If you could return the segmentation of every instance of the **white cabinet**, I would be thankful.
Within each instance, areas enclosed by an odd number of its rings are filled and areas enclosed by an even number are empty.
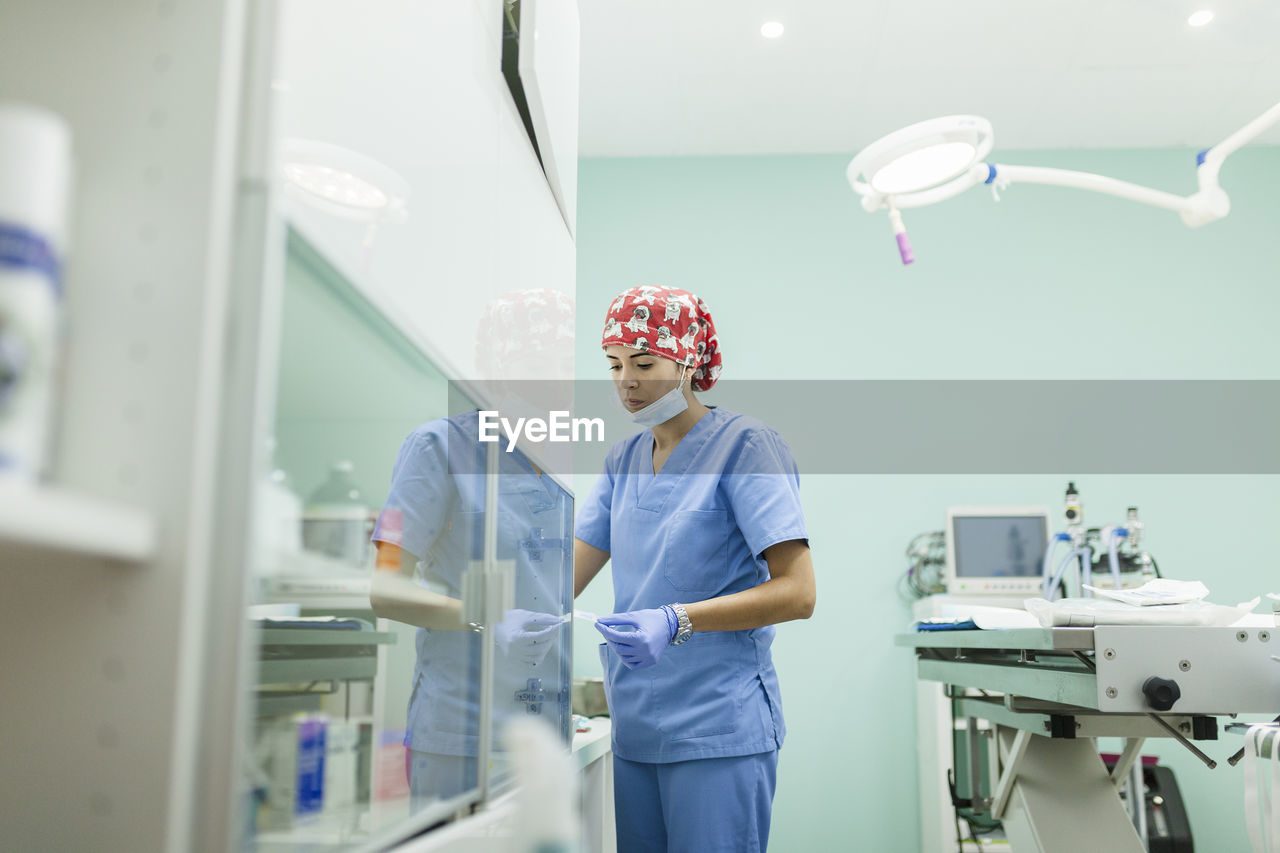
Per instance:
[[[521,13],[521,40],[519,69],[547,180],[571,234],[576,233],[579,83],[579,20],[576,0],[524,0]]]
[[[566,226],[518,116],[512,108],[500,111],[498,126],[498,157],[499,201],[494,212],[494,230],[496,241],[489,249],[497,259],[496,275],[505,290],[548,288],[574,295],[575,257],[574,241]]]
[[[5,846],[25,849],[226,850],[244,838],[240,738],[256,650],[246,625],[253,495],[262,473],[278,349],[282,236],[278,211],[386,317],[452,378],[475,378],[476,322],[487,304],[504,291],[540,286],[574,294],[574,240],[545,175],[530,151],[501,72],[502,0],[301,0],[126,4],[14,1],[0,4],[0,94],[54,108],[73,128],[78,174],[67,285],[68,343],[54,482],[15,535],[0,523],[0,538],[22,545],[0,549],[6,592],[0,599],[0,668],[7,674],[0,726],[8,738],[0,778]],[[404,179],[403,215],[339,217],[294,188],[283,198],[286,156],[315,145],[276,146],[284,140],[320,143],[378,163]],[[558,90],[576,79],[562,57],[540,90],[553,139],[576,139],[575,93]],[[554,143],[556,187],[571,200],[576,157],[562,140]],[[547,23],[551,43],[576,45],[576,6],[558,7],[575,28],[572,38]],[[49,533],[49,521],[76,525],[75,537]],[[103,503],[60,500],[63,488]]]

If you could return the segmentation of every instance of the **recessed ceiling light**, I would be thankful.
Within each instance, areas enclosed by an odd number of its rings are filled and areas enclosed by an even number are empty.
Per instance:
[[[1192,14],[1188,19],[1188,25],[1195,27],[1203,26],[1211,22],[1214,18],[1214,13],[1209,10],[1201,10]]]
[[[782,24],[776,21],[772,21],[764,24],[761,29],[761,34],[767,38],[776,38],[782,35],[784,28]]]

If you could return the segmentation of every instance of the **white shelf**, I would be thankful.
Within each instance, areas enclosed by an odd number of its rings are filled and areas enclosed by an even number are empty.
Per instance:
[[[278,849],[296,851],[301,849],[330,848],[369,838],[368,830],[360,827],[368,824],[369,802],[362,802],[325,810],[290,829],[267,830],[256,832],[254,836],[255,847],[260,853]]]
[[[156,548],[157,536],[155,518],[140,510],[81,495],[56,487],[0,485],[0,555],[16,549],[71,553],[131,563],[141,563],[151,558]]]

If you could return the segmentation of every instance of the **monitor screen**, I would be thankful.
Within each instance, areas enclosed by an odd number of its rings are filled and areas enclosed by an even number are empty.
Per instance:
[[[1012,516],[956,516],[952,519],[953,531],[955,577],[960,578],[1025,578],[1038,577],[1041,573],[1041,564],[1047,543],[1047,531],[1046,518],[1042,515]]]

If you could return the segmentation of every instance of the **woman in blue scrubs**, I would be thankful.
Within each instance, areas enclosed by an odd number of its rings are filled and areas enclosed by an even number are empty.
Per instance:
[[[575,597],[611,560],[616,612],[600,619],[601,654],[613,727],[615,807],[619,851],[764,851],[767,846],[778,753],[785,735],[778,681],[770,653],[776,623],[810,617],[816,600],[815,581],[798,490],[798,473],[786,442],[760,420],[698,402],[692,390],[708,390],[721,372],[718,339],[706,304],[686,290],[639,286],[621,294],[611,305],[601,343],[621,401],[637,422],[649,427],[613,446],[601,477],[578,511],[575,545]]]

